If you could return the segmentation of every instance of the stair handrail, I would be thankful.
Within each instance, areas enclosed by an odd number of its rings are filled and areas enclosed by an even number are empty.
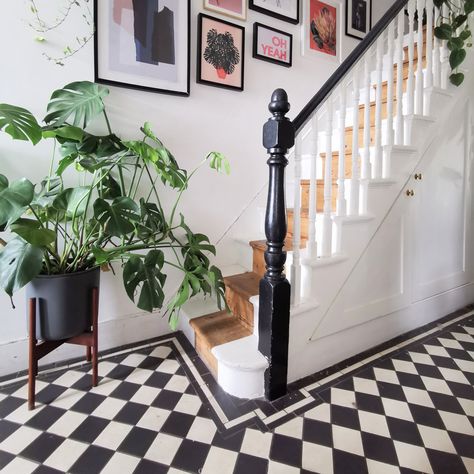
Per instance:
[[[313,97],[303,108],[293,121],[296,136],[316,111],[323,105],[325,101],[337,86],[346,76],[352,68],[363,56],[407,4],[410,0],[397,0],[388,10],[384,15],[368,33],[364,38],[341,64]]]

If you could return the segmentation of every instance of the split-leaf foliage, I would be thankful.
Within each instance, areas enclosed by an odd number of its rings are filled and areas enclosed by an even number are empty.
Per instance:
[[[0,240],[4,245],[0,253],[0,285],[10,296],[40,274],[51,275],[72,273],[100,266],[106,268],[118,261],[123,267],[123,285],[128,296],[144,311],[165,309],[172,327],[176,327],[179,311],[183,304],[196,294],[215,295],[220,308],[225,307],[224,286],[220,270],[211,264],[209,254],[216,254],[206,235],[192,232],[178,208],[183,192],[187,190],[190,179],[206,161],[213,170],[229,172],[229,165],[222,153],[212,152],[190,173],[180,167],[176,159],[146,123],[141,127],[141,140],[123,140],[112,132],[103,99],[110,93],[106,87],[90,82],[74,82],[52,93],[43,127],[27,109],[0,103],[0,129],[15,139],[30,141],[34,145],[43,140],[53,141],[55,150],[50,165],[50,171],[41,182],[35,184],[26,178],[12,181],[0,173],[0,230],[13,237]],[[165,286],[170,267],[182,272],[182,280],[177,291],[166,299]],[[107,132],[103,136],[89,132],[90,123],[99,117],[103,118]],[[167,187],[175,191],[175,200],[165,208],[161,198]],[[65,186],[65,174],[79,177],[77,186]]]

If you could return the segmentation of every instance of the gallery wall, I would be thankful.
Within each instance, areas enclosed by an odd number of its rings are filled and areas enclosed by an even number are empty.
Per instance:
[[[245,26],[245,75],[243,92],[223,89],[196,83],[196,56],[197,16],[202,10],[202,0],[191,0],[191,88],[189,98],[113,87],[106,101],[113,129],[123,137],[135,138],[139,136],[138,127],[146,121],[150,122],[155,132],[173,152],[182,167],[193,169],[210,150],[222,151],[231,162],[231,176],[219,175],[205,167],[197,174],[183,200],[181,209],[192,229],[209,235],[211,241],[218,241],[267,180],[265,151],[261,144],[261,128],[269,115],[267,107],[272,91],[278,87],[286,88],[292,107],[289,116],[293,118],[337,67],[335,63],[322,57],[302,57],[300,43],[301,27],[249,10],[246,21],[231,19],[209,12],[205,13]],[[40,117],[44,116],[46,103],[52,91],[72,81],[94,79],[94,49],[91,41],[61,67],[46,59],[43,54],[58,55],[63,47],[74,42],[76,36],[84,36],[88,30],[79,11],[74,13],[62,27],[46,37],[47,41],[37,41],[39,35],[27,25],[32,19],[27,0],[10,0],[3,7],[0,19],[0,45],[2,64],[0,79],[0,101],[24,106]],[[143,314],[126,298],[120,278],[108,273],[102,275],[100,315],[102,349],[142,340],[169,332],[167,322],[158,314]],[[2,314],[2,330],[0,334],[0,375],[26,368],[26,324],[24,294],[22,290],[13,298],[17,309],[12,309],[9,299],[2,292],[0,299]],[[14,142],[0,133],[0,172],[12,179],[25,176],[37,183],[46,173],[51,151],[47,143],[33,147],[26,143]],[[288,68],[252,58],[252,38],[254,21],[293,34],[293,66]],[[344,35],[344,20],[341,15],[339,29],[343,59],[359,42]],[[38,4],[49,18],[54,19],[56,9],[65,3],[60,0],[38,0]],[[65,347],[50,355],[45,362],[78,356],[76,349]],[[373,12],[374,23],[393,2],[389,0],[375,0]],[[340,12],[344,14],[345,2],[340,1]],[[170,278],[170,290],[178,280]],[[97,124],[95,129],[100,130],[103,125]]]

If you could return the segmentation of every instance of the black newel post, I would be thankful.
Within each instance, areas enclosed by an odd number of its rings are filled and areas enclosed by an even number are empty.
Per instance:
[[[286,156],[288,150],[294,145],[295,135],[293,124],[285,115],[290,109],[287,93],[282,89],[277,89],[272,95],[269,109],[273,116],[266,123],[263,128],[263,144],[270,156],[267,162],[269,166],[269,186],[265,222],[265,230],[267,241],[267,249],[265,253],[266,273],[260,282],[259,303],[259,350],[269,360],[269,366],[265,375],[265,397],[271,401],[284,395],[287,389],[288,348],[289,336],[290,294],[290,285],[283,272],[287,253],[283,250],[287,229],[284,183],[285,168],[288,163]]]

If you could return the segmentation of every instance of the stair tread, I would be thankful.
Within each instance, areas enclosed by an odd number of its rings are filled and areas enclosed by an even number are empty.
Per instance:
[[[225,285],[229,287],[235,292],[244,297],[249,298],[259,293],[259,283],[261,278],[257,273],[253,272],[246,272],[244,273],[235,275],[224,278]]]
[[[266,250],[266,240],[255,240],[257,241],[253,241],[249,242],[252,248],[264,251]],[[285,241],[285,245],[283,249],[285,251],[292,251],[293,249],[292,239],[288,237]],[[305,248],[307,239],[303,238],[301,238],[301,244],[300,248]],[[287,209],[288,212],[291,209]],[[259,278],[261,278],[260,275]]]
[[[206,342],[209,348],[249,336],[253,333],[244,326],[238,318],[230,314],[225,310],[192,319],[190,322],[191,327],[195,330],[196,334],[203,338]]]

